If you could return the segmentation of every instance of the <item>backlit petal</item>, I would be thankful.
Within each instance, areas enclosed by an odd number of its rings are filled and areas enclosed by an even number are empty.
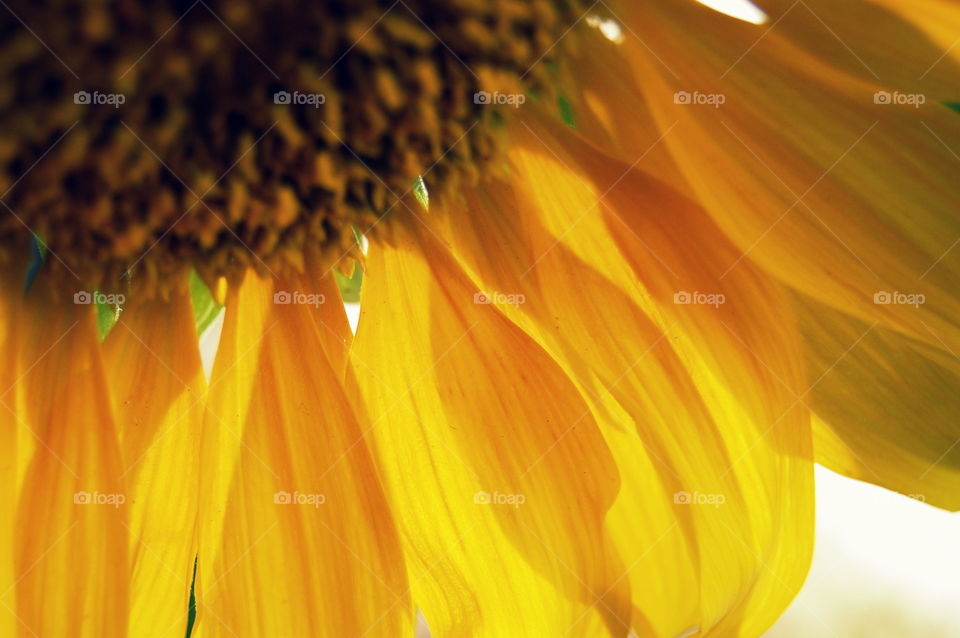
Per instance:
[[[952,318],[960,313],[955,291],[960,287],[960,253],[953,249],[960,232],[960,219],[952,211],[958,194],[955,177],[960,143],[957,115],[941,102],[954,97],[959,67],[950,56],[933,65],[944,52],[903,19],[866,2],[767,3],[775,27],[768,29],[732,20],[692,3],[625,3],[618,14],[645,39],[624,40],[624,71],[633,73],[634,89],[660,130],[671,130],[662,140],[696,197],[741,250],[725,268],[735,271],[745,258],[759,262],[768,272],[815,299],[871,323],[875,320],[935,347],[943,347],[922,324],[926,323],[953,349],[960,347],[960,331]],[[918,310],[901,304],[874,304],[874,294],[882,291],[924,294],[927,303]],[[883,101],[914,97],[923,104],[890,104]],[[718,105],[694,103],[717,96],[725,101]]]
[[[202,514],[198,578],[198,636],[382,636],[391,638],[413,632],[405,572],[392,521],[360,429],[321,343],[330,334],[318,328],[306,297],[293,297],[295,291],[320,304],[319,291],[305,280],[272,283],[249,273],[239,287],[230,289],[219,351],[210,383],[210,403],[204,426],[203,483],[208,492]]]
[[[954,353],[933,347],[877,324],[869,324],[797,295],[794,302],[805,339],[810,376],[815,384],[806,399],[819,417],[815,424],[817,459],[831,468],[852,477],[882,485],[935,505],[955,510],[960,509],[960,425],[956,417],[960,408],[960,361]]]
[[[19,280],[9,273],[0,271],[0,348],[0,392],[4,393],[0,402],[0,604],[0,637],[16,636],[18,621],[15,613],[12,592],[16,578],[14,564],[14,536],[17,501],[18,449],[17,439],[19,425],[7,389],[14,385],[16,370],[16,353],[14,329],[14,313],[19,300]]]
[[[15,419],[4,418],[4,426],[17,429],[17,484],[19,492],[14,533],[14,586],[3,593],[3,605],[16,612],[18,636],[126,636],[127,630],[129,565],[128,560],[128,496],[124,487],[121,456],[109,399],[92,305],[75,305],[72,299],[46,297],[44,289],[36,288],[13,309],[14,323],[11,337],[17,348],[14,367],[15,385],[3,389],[4,411]]]
[[[574,142],[570,133],[540,126],[534,118],[526,118],[511,132],[516,144],[509,153],[512,185],[492,179],[464,201],[472,227],[455,226],[448,235],[461,257],[490,289],[525,294],[526,303],[503,310],[543,343],[580,383],[625,471],[624,488],[608,522],[628,560],[632,557],[643,565],[632,572],[636,603],[658,635],[674,635],[696,625],[719,632],[756,635],[782,611],[805,577],[812,541],[812,472],[806,409],[795,400],[803,380],[796,334],[782,316],[787,302],[772,283],[751,267],[721,282],[723,259],[734,253],[703,212],[656,181]],[[675,304],[676,293],[724,295],[717,307]],[[723,498],[723,507],[683,504],[684,491],[696,498]],[[651,583],[645,577],[650,570],[670,572],[671,578]]]
[[[104,342],[104,356],[117,423],[124,469],[123,475],[128,486],[129,541],[132,573],[130,587],[130,635],[181,638],[185,633],[190,590],[197,547],[196,529],[199,494],[199,450],[205,381],[197,346],[198,342],[188,294],[185,290],[174,294],[171,300],[140,301],[133,290],[122,315]]]
[[[370,246],[362,302],[362,312],[351,356],[360,394],[368,411],[390,500],[398,514],[409,561],[415,605],[423,610],[434,637],[586,635],[588,625],[596,635],[626,635],[630,621],[629,582],[601,525],[620,485],[614,462],[585,403],[547,353],[483,299],[433,234],[416,223],[390,247]]]
[[[955,438],[955,426],[908,417],[907,396],[926,397],[939,391],[919,385],[939,374],[931,371],[894,385],[898,357],[904,359],[903,369],[925,368],[930,358],[941,368],[960,351],[960,304],[955,293],[960,287],[960,220],[954,211],[959,192],[955,178],[960,142],[957,115],[942,102],[956,99],[957,59],[946,53],[945,35],[960,18],[954,4],[930,2],[907,4],[850,2],[764,2],[771,19],[770,27],[754,27],[689,3],[627,3],[612,6],[628,28],[622,47],[606,46],[602,64],[581,58],[579,75],[592,71],[593,102],[623,111],[638,110],[640,127],[657,124],[645,135],[620,136],[618,146],[600,141],[605,150],[631,163],[649,150],[642,142],[661,132],[669,160],[662,161],[659,146],[641,166],[697,199],[739,248],[724,267],[723,280],[751,262],[803,294],[814,307],[832,308],[841,326],[835,334],[822,319],[803,328],[810,339],[807,400],[838,430],[818,437],[818,458],[832,467],[846,467],[858,477],[912,493],[929,493],[943,505],[956,457],[946,441]],[[845,342],[874,325],[889,351],[878,351],[880,341],[850,354],[887,368],[870,373],[862,367],[856,377],[878,382],[854,389],[822,375],[851,344]],[[875,427],[868,403],[889,407],[882,427]],[[898,448],[904,464],[880,459]],[[693,103],[719,96],[725,101],[718,105]],[[840,395],[848,401],[839,416]],[[884,103],[909,99],[924,103]],[[580,109],[593,110],[584,99]]]

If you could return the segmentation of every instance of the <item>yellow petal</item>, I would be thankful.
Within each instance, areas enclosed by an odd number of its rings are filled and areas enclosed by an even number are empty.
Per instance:
[[[812,388],[806,400],[820,418],[815,422],[817,460],[848,476],[883,485],[935,505],[955,510],[960,509],[960,428],[956,417],[960,410],[960,358],[878,325],[862,322],[798,295],[794,301],[805,340]]]
[[[689,2],[685,3],[625,3],[616,10],[633,33],[624,39],[621,72],[632,75],[634,99],[665,134],[662,142],[688,183],[687,187],[741,250],[723,269],[734,271],[747,259],[760,263],[768,272],[820,302],[870,323],[875,320],[939,349],[943,345],[922,325],[927,323],[949,348],[960,349],[960,332],[954,319],[960,312],[956,291],[960,285],[960,255],[954,243],[960,235],[960,221],[953,209],[958,192],[955,178],[960,140],[957,115],[941,102],[955,97],[958,65],[950,56],[935,64],[944,51],[904,19],[865,2],[770,3],[764,6],[776,28],[753,26]],[[918,310],[903,305],[874,303],[874,294],[886,291],[925,295],[926,304]],[[620,151],[628,163],[646,150],[636,147]],[[925,100],[924,104],[884,104],[887,94],[891,100]],[[609,101],[623,101],[628,90],[609,94]],[[721,105],[688,103],[721,97]],[[644,163],[646,170],[659,171],[659,163]]]
[[[598,31],[587,31],[578,35],[584,43],[568,57],[568,73],[560,76],[562,96],[570,102],[574,123],[572,127],[585,143],[593,145],[614,156],[633,164],[643,161],[642,168],[656,169],[657,177],[670,183],[683,191],[687,186],[685,178],[676,167],[666,145],[660,142],[673,131],[671,125],[662,126],[653,116],[634,78],[629,72],[623,46],[613,43]]]
[[[732,52],[730,36],[735,33],[752,34],[751,44],[769,28],[774,48],[793,47],[821,61],[850,78],[892,85],[902,90],[918,88],[935,91],[938,98],[955,97],[955,73],[958,68],[955,60],[945,60],[943,66],[934,65],[956,40],[956,30],[951,39],[942,44],[930,40],[926,31],[935,31],[938,21],[943,33],[951,26],[956,26],[960,13],[955,4],[936,0],[917,0],[907,3],[890,0],[852,0],[840,3],[827,0],[805,0],[804,4],[795,6],[794,0],[766,0],[760,4],[770,19],[767,24],[751,25],[727,19],[698,7],[667,8],[656,16],[674,28],[678,18],[691,19],[699,26],[715,25],[714,35],[725,44],[718,49],[722,55]],[[766,49],[755,49],[762,57]],[[738,58],[746,49],[735,51]],[[630,21],[629,11],[623,16]]]
[[[205,488],[197,582],[199,636],[399,636],[413,633],[406,578],[394,527],[360,429],[321,343],[330,334],[316,327],[313,307],[297,303],[275,303],[275,293],[321,294],[305,280],[272,283],[249,273],[240,286],[230,289],[221,341],[210,384],[210,403],[204,426],[202,477]]]
[[[18,303],[19,280],[9,273],[0,271],[0,345],[0,637],[16,636],[18,621],[15,614],[12,592],[16,580],[14,566],[14,538],[17,497],[18,462],[17,457],[18,447],[17,442],[18,426],[13,408],[14,402],[7,390],[15,384],[16,352],[14,333],[14,313]]]
[[[626,635],[631,618],[628,580],[621,577],[624,569],[601,526],[619,487],[614,462],[585,403],[548,354],[483,299],[446,251],[426,229],[415,228],[397,239],[394,247],[370,246],[358,331],[351,355],[359,391],[368,411],[391,504],[397,512],[409,562],[415,604],[423,610],[434,637],[584,635]]]
[[[15,383],[3,396],[3,402],[15,419],[4,418],[4,426],[17,428],[18,486],[19,495],[14,532],[14,588],[3,593],[3,604],[17,616],[17,636],[126,636],[127,629],[129,564],[128,559],[128,498],[122,478],[122,463],[106,383],[92,306],[72,304],[73,299],[52,299],[39,286],[15,307],[12,340],[18,347],[14,360]]]
[[[805,332],[814,335],[807,358],[813,363],[807,380],[815,406],[836,431],[821,430],[816,439],[819,460],[896,490],[932,494],[931,500],[952,507],[948,492],[956,490],[948,441],[954,431],[944,416],[931,422],[909,416],[906,394],[928,397],[940,394],[944,370],[960,351],[957,291],[960,287],[960,222],[955,214],[958,116],[941,102],[956,99],[957,59],[944,53],[953,40],[960,13],[954,4],[926,1],[909,5],[883,1],[884,8],[862,2],[765,3],[775,28],[750,26],[691,3],[636,3],[613,7],[629,28],[622,46],[601,48],[603,64],[580,59],[577,75],[592,74],[593,104],[646,114],[637,123],[657,122],[647,139],[661,131],[663,140],[640,165],[695,197],[740,249],[724,268],[723,279],[753,261],[809,299],[803,303],[839,312],[822,314]],[[904,368],[927,371],[905,381],[913,390],[893,389],[891,373],[861,369],[854,377],[878,382],[853,388],[819,376],[871,325],[883,339],[851,354],[863,362],[881,360],[888,369],[904,358]],[[630,163],[647,152],[635,133],[603,148]],[[719,108],[687,103],[697,91],[702,96],[721,95],[725,101]],[[881,103],[896,91],[902,99],[926,100],[920,105]],[[834,330],[823,320],[827,315],[841,323]],[[643,30],[641,25],[654,23],[660,28]],[[849,399],[841,410],[841,392]],[[585,99],[580,109],[594,109]]]
[[[190,590],[197,547],[196,532],[199,491],[199,447],[205,383],[188,292],[175,292],[170,301],[140,301],[133,290],[123,313],[104,343],[104,353],[123,459],[123,475],[128,486],[128,539],[132,573],[130,587],[131,605],[129,623],[131,636],[182,637],[185,633]]]
[[[803,384],[796,333],[782,318],[787,303],[774,284],[750,267],[723,282],[718,279],[724,259],[736,252],[701,210],[657,182],[574,141],[570,132],[546,127],[526,115],[511,132],[510,183],[490,180],[466,200],[456,219],[470,219],[472,228],[454,227],[445,235],[486,287],[501,293],[524,294],[527,303],[502,309],[544,344],[580,383],[624,469],[623,491],[608,521],[629,564],[631,556],[648,568],[633,571],[635,603],[658,635],[674,635],[695,626],[722,634],[756,635],[773,621],[795,594],[805,575],[812,543],[812,473],[807,413],[795,399]],[[718,307],[675,304],[675,295],[683,292],[720,298]],[[694,499],[724,501],[723,507],[682,505],[685,491]]]
[[[322,296],[323,303],[315,304],[311,314],[321,335],[320,341],[334,370],[341,379],[346,370],[348,352],[353,339],[353,334],[344,308],[343,301],[337,282],[332,272],[323,270],[318,260],[312,255],[307,254],[307,274],[303,280],[310,289],[315,291],[321,297],[315,298],[318,302]]]
[[[478,192],[472,192],[450,218],[458,220],[453,228],[433,227],[449,240],[461,262],[477,273],[486,296],[495,301],[515,294],[523,304],[502,303],[500,309],[545,347],[567,370],[594,414],[620,471],[621,490],[605,520],[626,566],[621,576],[630,582],[635,606],[634,626],[650,625],[653,630],[638,635],[674,636],[698,624],[699,563],[695,524],[684,509],[675,508],[674,495],[686,488],[660,441],[673,430],[687,399],[672,402],[664,398],[662,386],[670,386],[670,379],[687,377],[682,364],[664,342],[668,337],[615,285],[563,245],[554,245],[556,240],[539,225],[535,203],[512,185],[487,181]],[[632,421],[642,411],[646,428],[662,427],[662,432],[641,438]],[[652,417],[657,411],[671,416],[652,424]]]
[[[953,56],[953,67],[960,58],[960,52],[957,48],[957,35],[960,31],[960,12],[951,0],[915,0],[909,3],[904,3],[897,0],[870,0],[875,4],[880,5],[930,36],[944,54],[933,61],[929,61],[930,66],[926,67],[926,72],[932,71],[932,67],[938,66],[944,56]],[[921,64],[927,63],[927,60],[920,60]]]

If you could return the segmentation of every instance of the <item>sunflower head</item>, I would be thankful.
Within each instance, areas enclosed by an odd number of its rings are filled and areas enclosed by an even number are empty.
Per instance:
[[[32,231],[52,252],[48,278],[67,287],[117,287],[126,274],[144,281],[146,289],[163,288],[183,269],[193,267],[209,282],[220,276],[237,277],[247,266],[276,273],[302,270],[304,249],[315,248],[329,264],[356,253],[352,226],[376,234],[380,220],[404,212],[398,205],[419,174],[429,171],[434,182],[448,188],[474,176],[496,153],[505,105],[493,103],[490,95],[548,92],[547,73],[561,36],[583,8],[568,0],[496,3],[428,0],[303,3],[207,2],[16,2],[0,17],[3,93],[0,97],[0,182],[12,213],[0,225],[0,244],[25,247]],[[46,23],[42,42],[22,25]]]

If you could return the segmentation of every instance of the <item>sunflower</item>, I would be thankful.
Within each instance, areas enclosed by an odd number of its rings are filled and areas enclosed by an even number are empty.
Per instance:
[[[1,74],[0,369],[0,636],[412,637],[419,618],[434,636],[760,636],[803,584],[813,550],[814,462],[948,509],[960,507],[959,220],[958,7],[944,0],[769,0],[732,18],[694,1],[497,0],[197,2],[44,0],[3,4]],[[344,314],[339,279],[363,271],[362,310],[355,336]],[[224,305],[213,367],[206,374],[198,340]]]

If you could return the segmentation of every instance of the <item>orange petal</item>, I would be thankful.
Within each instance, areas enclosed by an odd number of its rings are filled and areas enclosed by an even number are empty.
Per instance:
[[[954,66],[960,59],[960,52],[957,48],[957,38],[960,31],[960,14],[955,3],[950,0],[915,0],[909,3],[905,3],[898,0],[870,0],[875,4],[881,5],[889,11],[896,14],[903,20],[913,25],[928,35],[944,53],[926,67],[925,72],[932,71],[932,67],[937,66],[945,56],[952,56]],[[920,59],[920,64],[926,64],[927,60]],[[958,98],[954,94],[954,102]]]
[[[818,434],[817,455],[821,462],[894,489],[931,495],[931,501],[954,507],[956,451],[944,441],[957,440],[948,415],[932,421],[916,418],[925,409],[906,405],[939,394],[960,346],[959,305],[956,292],[960,287],[960,222],[955,214],[958,117],[941,102],[956,99],[957,55],[943,55],[955,39],[960,14],[955,5],[927,0],[909,5],[880,2],[765,2],[772,24],[756,28],[692,3],[634,3],[612,6],[627,27],[623,45],[601,48],[603,64],[582,58],[577,64],[577,76],[591,75],[592,101],[579,104],[590,113],[594,103],[621,113],[637,110],[648,140],[661,132],[664,140],[651,152],[635,134],[618,136],[619,145],[597,142],[630,164],[643,155],[640,165],[698,200],[740,249],[724,268],[723,279],[752,261],[797,291],[820,316],[807,321],[810,401],[829,425]],[[857,374],[829,367],[872,325],[883,342],[866,341],[848,355],[847,363],[859,367]],[[897,91],[902,99],[921,96],[925,104],[883,104],[886,95]],[[725,98],[719,107],[685,103],[697,94]],[[895,369],[915,371],[897,379]],[[882,427],[870,417],[883,412]],[[828,316],[839,324],[834,329],[823,319]]]
[[[501,308],[542,343],[581,386],[621,464],[624,488],[608,522],[622,551],[648,568],[633,571],[635,602],[659,635],[674,635],[690,628],[755,635],[774,620],[794,595],[805,575],[812,543],[812,470],[807,411],[796,399],[803,386],[796,332],[782,317],[786,302],[777,287],[751,267],[722,282],[718,278],[724,259],[736,253],[701,210],[657,182],[574,141],[569,130],[545,127],[527,111],[511,133],[509,182],[491,180],[466,198],[456,220],[469,219],[472,226],[451,228],[447,234],[457,253],[489,290],[526,296],[526,304]],[[723,496],[724,507],[691,507],[673,500],[684,493]],[[720,298],[718,307],[675,304],[676,293]],[[625,422],[637,430],[624,433]]]
[[[17,483],[19,495],[14,534],[14,587],[2,593],[3,605],[17,616],[16,636],[126,636],[127,627],[129,566],[128,559],[128,496],[122,477],[122,466],[92,306],[72,304],[72,299],[52,299],[38,286],[13,309],[10,338],[17,351],[13,357],[14,385],[2,389],[5,429],[16,430]]]
[[[391,519],[360,429],[321,343],[330,333],[317,327],[310,299],[320,304],[319,292],[305,280],[272,283],[249,273],[240,286],[229,291],[222,337],[211,380],[209,410],[204,424],[203,483],[208,490],[203,510],[198,575],[198,636],[256,635],[275,636],[398,636],[413,633],[405,571]],[[314,297],[293,297],[295,292]]]
[[[626,635],[631,618],[628,581],[621,576],[624,570],[601,527],[619,486],[614,462],[585,403],[548,354],[483,299],[443,247],[422,227],[398,237],[394,247],[370,246],[356,342],[351,354],[359,392],[368,410],[390,500],[398,514],[410,564],[414,601],[423,611],[434,636],[584,635],[587,625],[598,635]]]
[[[18,622],[15,612],[12,592],[16,580],[14,544],[15,522],[17,504],[18,450],[18,427],[16,414],[11,407],[13,403],[7,390],[13,386],[16,378],[16,350],[14,313],[18,304],[19,282],[18,278],[0,270],[0,346],[0,417],[0,637],[16,636]]]
[[[133,290],[124,311],[104,343],[104,353],[124,464],[123,476],[128,486],[128,540],[132,572],[130,587],[131,605],[129,623],[131,634],[139,636],[180,637],[185,634],[190,589],[197,548],[196,532],[199,494],[199,448],[205,384],[187,286],[168,301],[140,301]]]
[[[308,254],[306,262],[308,271],[303,280],[308,287],[323,297],[324,302],[315,306],[311,314],[321,334],[320,341],[335,372],[342,377],[346,370],[348,353],[353,339],[353,334],[345,310],[341,293],[334,274],[329,270],[324,270],[315,256]]]
[[[819,418],[815,423],[817,460],[842,474],[885,486],[937,506],[960,511],[960,425],[956,417],[960,410],[960,360],[952,353],[932,347],[877,324],[867,324],[797,294],[794,302],[805,339],[812,389],[806,399]]]
[[[724,268],[732,272],[750,258],[774,276],[819,301],[869,323],[875,320],[937,348],[943,347],[922,324],[927,323],[951,349],[960,350],[960,330],[953,319],[960,311],[955,292],[960,286],[960,252],[954,250],[960,224],[953,210],[958,193],[955,177],[960,141],[957,115],[941,103],[956,96],[957,60],[943,56],[943,51],[903,18],[867,2],[781,2],[764,4],[775,27],[749,25],[693,3],[626,3],[614,7],[628,28],[622,47],[620,72],[632,81],[633,100],[621,109],[639,108],[664,136],[663,142],[690,190],[741,250]],[[875,305],[875,292],[922,293],[927,303],[918,310],[895,304]],[[617,150],[630,163],[647,149],[635,145]],[[899,99],[925,99],[923,104],[884,104],[885,95]],[[605,103],[624,102],[631,91],[610,92]],[[686,103],[721,96],[722,105]],[[643,163],[648,170],[659,174],[659,163]]]

